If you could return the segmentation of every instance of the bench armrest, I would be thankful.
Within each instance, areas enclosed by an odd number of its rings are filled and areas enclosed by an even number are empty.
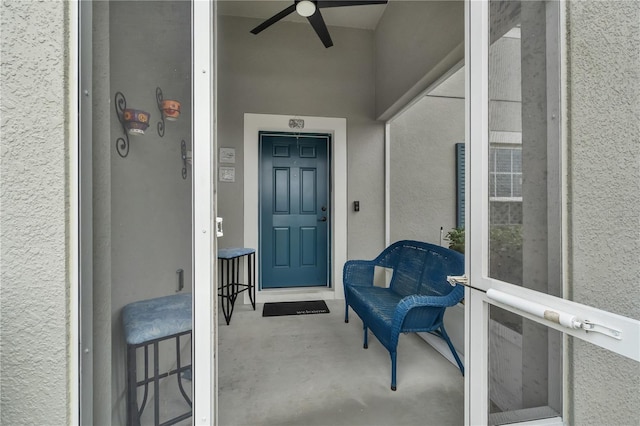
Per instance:
[[[368,287],[373,286],[375,267],[375,262],[366,260],[350,260],[345,263],[343,270],[343,283],[345,287],[350,286],[364,286]]]
[[[410,295],[403,298],[396,307],[393,320],[392,327],[394,334],[399,333],[402,328],[405,318],[412,309],[424,307],[446,308],[449,307],[454,306],[461,301],[464,296],[464,287],[461,285],[457,285],[448,295],[442,296]]]
[[[396,310],[403,308],[409,310],[418,307],[449,307],[454,306],[460,302],[464,295],[464,287],[458,284],[448,295],[442,296],[410,295],[403,298],[399,303]]]

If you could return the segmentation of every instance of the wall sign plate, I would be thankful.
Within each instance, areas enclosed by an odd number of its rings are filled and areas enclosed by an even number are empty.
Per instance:
[[[233,148],[220,148],[219,157],[219,162],[222,163],[235,163],[235,149]]]
[[[219,170],[219,181],[222,182],[235,182],[235,167],[220,167]]]

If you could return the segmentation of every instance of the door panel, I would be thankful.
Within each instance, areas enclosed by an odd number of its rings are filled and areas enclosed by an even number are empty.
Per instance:
[[[317,248],[317,227],[300,227],[300,265],[313,267],[317,266],[318,255]]]
[[[273,230],[274,235],[273,240],[273,265],[277,268],[288,268],[291,266],[290,261],[290,248],[289,244],[290,238],[290,228],[282,228],[274,227]]]
[[[316,214],[317,212],[316,202],[317,198],[317,188],[316,169],[305,169],[301,168],[300,172],[301,180],[301,203],[300,214]]]
[[[261,152],[260,213],[260,271],[262,288],[273,288],[315,286],[328,286],[328,236],[330,219],[328,215],[328,157],[329,135],[269,133],[263,131],[260,135]]]
[[[290,198],[290,188],[289,184],[290,180],[290,168],[274,168],[273,172],[274,176],[273,190],[274,198],[274,207],[273,214],[289,214]]]

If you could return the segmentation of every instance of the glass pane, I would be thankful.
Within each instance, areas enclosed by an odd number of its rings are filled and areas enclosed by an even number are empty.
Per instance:
[[[496,174],[496,196],[501,197],[511,197],[511,174]]]
[[[548,140],[548,128],[558,123],[547,121],[547,110],[551,102],[560,101],[555,91],[549,88],[554,72],[550,65],[559,61],[549,59],[556,56],[558,51],[546,38],[549,7],[549,2],[491,1],[490,6],[489,91],[490,172],[490,199],[489,276],[501,280],[557,296],[561,296],[561,278],[548,271],[562,270],[559,256],[549,256],[549,246],[553,247],[560,232],[560,221],[552,219],[560,215],[561,207],[553,194],[560,189],[547,186],[547,174],[554,172],[547,170],[548,157],[559,144],[559,140]]]
[[[560,416],[562,412],[562,333],[495,306],[490,306],[489,349],[489,424],[496,425]]]
[[[512,151],[513,155],[513,172],[521,172],[522,170],[522,160],[521,149],[515,149]]]
[[[493,172],[489,177],[489,196],[491,197],[495,197],[496,195],[496,176]]]
[[[511,149],[496,149],[496,172],[511,172]]]

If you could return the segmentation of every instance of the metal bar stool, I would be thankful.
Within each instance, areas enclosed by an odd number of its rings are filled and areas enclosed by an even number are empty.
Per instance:
[[[140,425],[140,418],[146,406],[149,388],[149,384],[153,383],[154,415],[154,425],[172,425],[192,416],[192,402],[182,385],[183,373],[191,371],[191,360],[183,366],[180,353],[180,337],[191,337],[192,329],[192,296],[190,292],[135,302],[125,306],[122,312],[123,327],[127,349],[126,361],[127,365],[127,388],[126,392],[127,404],[127,425],[134,426]],[[191,409],[160,424],[160,391],[159,387],[160,379],[176,375],[179,391]],[[176,352],[176,367],[167,372],[159,373],[159,342],[175,338]],[[144,379],[139,381],[136,355],[139,348],[144,348]],[[137,388],[144,385],[143,401],[138,409]],[[151,345],[153,353],[153,374],[149,377],[149,349]]]
[[[240,293],[247,291],[254,311],[255,309],[255,249],[249,248],[228,248],[226,249],[219,249],[217,256],[220,266],[220,279],[218,289],[218,295],[221,299],[222,309],[227,325],[229,325],[233,311],[236,299]],[[240,259],[246,257],[245,262],[247,266],[247,283],[240,283]]]

